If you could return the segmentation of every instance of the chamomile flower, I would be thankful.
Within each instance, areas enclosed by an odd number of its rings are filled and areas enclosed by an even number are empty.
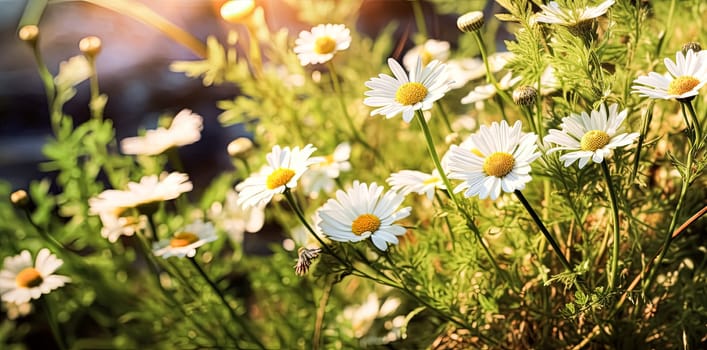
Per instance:
[[[443,62],[447,61],[450,53],[450,46],[449,42],[436,40],[432,39],[428,39],[425,43],[416,46],[409,50],[403,57],[403,65],[406,70],[410,71],[414,70],[418,59],[419,57],[422,61],[422,65],[428,65],[431,61],[436,60]]]
[[[3,301],[18,304],[22,304],[28,302],[33,299],[39,299],[43,294],[47,294],[54,290],[63,286],[72,281],[69,277],[53,274],[57,269],[62,266],[63,261],[52,254],[48,249],[44,248],[39,251],[33,264],[31,255],[29,251],[25,250],[18,255],[11,257],[5,257],[3,265],[3,269],[0,273],[0,292]]]
[[[576,26],[584,22],[592,20],[605,14],[615,1],[613,0],[607,0],[594,7],[590,6],[578,9],[572,9],[562,8],[557,2],[552,1],[547,5],[540,5],[542,12],[536,16],[536,22],[552,24],[557,24],[570,27]]]
[[[106,190],[95,197],[89,199],[90,212],[95,215],[99,215],[103,213],[107,213],[119,216],[124,210],[129,208],[148,209],[154,204],[179,197],[181,194],[192,190],[193,186],[187,175],[183,173],[174,172],[169,174],[163,174],[159,177],[156,175],[143,176],[139,182],[129,182],[127,185],[127,190],[118,190],[112,189]]]
[[[245,207],[251,207],[266,204],[271,200],[274,195],[283,193],[288,189],[295,188],[300,177],[308,170],[311,165],[319,163],[323,160],[319,157],[310,158],[311,154],[317,149],[309,143],[303,148],[295,147],[293,150],[288,147],[281,148],[279,145],[275,145],[270,153],[266,155],[268,164],[262,167],[259,172],[251,176],[236,186],[236,189],[239,193],[238,204]]]
[[[145,229],[147,225],[147,217],[143,215],[140,215],[136,217],[132,216],[121,216],[108,212],[99,213],[103,227],[101,229],[101,235],[112,243],[116,242],[120,236],[131,236],[136,232]]]
[[[674,62],[668,58],[663,59],[668,72],[662,75],[655,72],[651,72],[634,80],[635,85],[632,86],[632,93],[637,93],[644,96],[656,99],[676,99],[678,100],[689,99],[697,95],[699,91],[707,82],[707,54],[697,53],[689,49],[685,55],[680,51],[676,52],[676,61]]]
[[[145,155],[155,155],[160,154],[171,148],[192,144],[200,140],[203,127],[203,119],[200,115],[193,113],[188,109],[183,109],[174,117],[169,128],[165,128],[161,127],[153,130],[146,131],[145,136],[131,137],[121,140],[121,149],[124,154]]]
[[[311,31],[301,31],[297,40],[296,38],[294,51],[298,57],[302,66],[313,64],[324,63],[332,59],[337,51],[345,50],[349,48],[351,41],[350,31],[344,24],[321,24],[312,28]]]
[[[504,120],[500,124],[495,122],[488,126],[481,126],[478,132],[469,136],[467,140],[459,146],[453,145],[448,152],[449,156],[448,166],[450,178],[464,181],[454,189],[454,194],[463,191],[466,197],[477,196],[481,199],[489,197],[493,200],[497,199],[502,191],[507,192],[522,190],[531,179],[529,173],[531,169],[530,163],[540,156],[535,143],[538,136],[532,133],[522,133],[520,120],[511,127]]]
[[[484,101],[494,97],[497,93],[496,87],[492,84],[484,84],[486,85],[477,86],[464,97],[460,100],[462,104],[469,104],[474,103],[477,109],[483,109]],[[515,77],[509,72],[497,83],[502,90],[508,90],[521,80],[520,76]]]
[[[436,169],[431,173],[432,174],[414,170],[403,170],[399,172],[391,174],[389,178],[385,181],[391,186],[391,190],[396,191],[404,195],[406,195],[410,193],[425,194],[430,201],[434,198],[434,194],[437,188],[442,189],[446,188],[441,177]]]
[[[370,238],[373,244],[379,249],[383,251],[387,250],[388,244],[397,244],[399,241],[397,237],[405,234],[406,230],[403,226],[395,225],[397,221],[410,215],[411,207],[398,209],[403,200],[404,196],[393,191],[388,191],[383,195],[383,187],[374,183],[368,184],[354,181],[352,188],[345,192],[341,190],[336,192],[336,199],[329,199],[317,212],[317,225],[321,231],[332,240],[344,242],[357,242]]]
[[[449,72],[449,76],[454,77],[454,81],[450,85],[450,89],[456,89],[465,86],[469,81],[478,79],[486,75],[486,71],[482,60],[477,58],[463,58],[461,59],[452,59],[446,62]]]
[[[545,142],[557,144],[559,146],[552,148],[549,152],[564,150],[571,151],[560,156],[560,160],[565,162],[566,168],[578,160],[580,170],[591,160],[596,163],[600,163],[609,156],[614,148],[630,145],[640,135],[636,133],[619,133],[621,125],[627,116],[627,109],[618,113],[618,104],[612,104],[608,110],[602,104],[599,110],[593,110],[590,115],[583,111],[581,115],[573,114],[562,119],[561,130],[551,129],[544,139]]]
[[[217,240],[216,231],[213,224],[209,222],[205,223],[201,220],[197,220],[178,231],[170,238],[153,244],[153,251],[155,255],[165,258],[173,256],[180,257],[194,257],[196,253],[196,249],[207,243]]]
[[[346,172],[351,169],[351,165],[349,161],[351,150],[350,144],[345,142],[338,145],[332,154],[322,157],[322,163],[314,164],[301,178],[302,187],[312,198],[316,198],[321,190],[323,190],[328,193],[333,191],[336,185],[335,181],[339,176],[341,172]]]
[[[229,190],[226,194],[224,202],[214,202],[208,210],[208,217],[218,226],[225,231],[231,240],[235,242],[242,242],[244,232],[254,233],[261,230],[265,221],[265,205],[260,205],[252,207],[244,207],[237,204],[239,197],[238,193],[233,190]]]
[[[371,116],[379,114],[389,119],[401,113],[404,121],[409,123],[412,119],[416,110],[428,110],[432,108],[435,101],[443,97],[450,88],[451,83],[446,65],[434,60],[422,69],[422,60],[418,58],[416,66],[408,75],[396,60],[389,58],[388,64],[395,77],[383,74],[368,80],[365,84],[370,90],[365,93],[364,104],[371,107],[380,107],[370,112]]]

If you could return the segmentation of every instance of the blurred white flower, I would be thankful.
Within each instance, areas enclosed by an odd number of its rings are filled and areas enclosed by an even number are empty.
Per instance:
[[[91,67],[87,59],[84,55],[77,55],[66,61],[60,62],[59,71],[54,80],[56,85],[61,88],[66,88],[74,86],[82,82],[90,77],[92,72]]]
[[[428,39],[424,44],[415,46],[406,53],[403,57],[403,65],[408,72],[414,70],[418,58],[420,58],[424,67],[433,60],[437,60],[443,62],[447,61],[450,53],[450,46],[449,42],[436,40],[432,39]]]
[[[485,77],[486,71],[482,60],[477,58],[463,58],[461,59],[454,59],[447,61],[447,65],[450,77],[452,77],[453,81],[450,85],[451,90],[463,87],[470,81]]]
[[[26,303],[33,299],[39,299],[43,294],[47,294],[54,290],[63,286],[72,281],[69,277],[53,274],[57,269],[62,266],[63,261],[58,258],[47,249],[43,248],[38,252],[34,265],[30,251],[24,250],[18,255],[11,257],[5,257],[3,265],[3,269],[0,273],[0,292],[3,301],[18,304]]]
[[[546,96],[560,89],[561,85],[559,81],[555,75],[555,70],[552,66],[548,65],[543,72],[540,79],[540,95]],[[537,90],[538,84],[535,82],[534,86]]]
[[[131,137],[121,140],[121,149],[124,154],[147,155],[155,155],[160,154],[171,148],[192,144],[200,140],[203,127],[203,119],[200,115],[193,113],[188,109],[183,109],[174,118],[171,123],[170,127],[166,129],[161,127],[153,130],[147,130],[144,136]]]
[[[599,17],[606,13],[609,8],[614,4],[614,0],[607,0],[596,6],[588,6],[577,9],[572,9],[562,8],[557,2],[552,1],[547,5],[540,5],[542,12],[536,16],[535,20],[536,22],[552,24],[558,24],[566,26],[574,26],[582,22]]]
[[[115,216],[120,216],[125,209],[132,208],[146,207],[152,204],[177,198],[183,193],[192,190],[193,186],[186,174],[174,172],[169,174],[164,173],[159,177],[155,175],[143,176],[139,183],[131,182],[127,183],[127,190],[120,190],[110,189],[102,192],[96,196],[89,199],[90,213],[94,215],[106,214],[111,214]]]
[[[362,338],[368,333],[375,319],[388,316],[397,310],[401,303],[400,299],[392,297],[387,299],[381,306],[378,295],[375,293],[370,293],[367,298],[366,302],[360,305],[350,306],[346,307],[343,311],[343,317],[351,323],[353,334],[355,338]]]
[[[477,109],[483,109],[484,105],[484,101],[493,97],[497,94],[497,90],[493,84],[484,84],[486,85],[477,86],[464,97],[460,100],[462,104],[469,104],[474,103]],[[498,83],[500,88],[505,91],[511,88],[521,80],[521,76],[513,77],[509,71]]]
[[[320,230],[332,240],[343,242],[358,242],[369,238],[377,248],[383,251],[387,250],[388,244],[395,244],[399,242],[397,236],[405,235],[406,229],[402,226],[393,223],[410,215],[411,207],[398,209],[405,197],[393,191],[388,191],[383,195],[383,187],[374,183],[368,184],[354,181],[352,188],[345,192],[340,190],[336,192],[336,199],[329,199],[317,212],[317,216],[321,219],[317,224]]]
[[[239,194],[233,190],[227,192],[223,205],[221,202],[214,202],[211,206],[208,212],[208,216],[215,224],[223,229],[228,235],[231,240],[235,242],[242,242],[244,232],[254,233],[261,230],[265,221],[265,205],[260,205],[252,207],[245,207],[238,205]]]
[[[410,193],[425,194],[429,200],[433,200],[436,189],[445,189],[445,186],[436,168],[431,174],[413,170],[404,170],[391,174],[389,178],[385,181],[391,186],[391,189],[405,195]]]
[[[407,124],[411,121],[416,110],[428,110],[432,108],[434,102],[442,98],[449,89],[451,82],[446,65],[436,61],[431,62],[422,69],[422,59],[418,58],[416,67],[408,75],[396,60],[389,58],[388,64],[395,77],[383,74],[368,80],[365,84],[370,90],[365,92],[364,104],[371,107],[380,107],[370,112],[371,117],[378,114],[389,119],[401,113],[403,119]]]
[[[640,135],[636,133],[619,133],[621,125],[627,116],[628,110],[618,111],[618,104],[612,104],[607,111],[603,103],[599,110],[592,110],[590,115],[583,111],[581,115],[573,114],[562,119],[561,130],[551,129],[543,141],[549,143],[555,143],[559,147],[552,148],[549,152],[564,150],[571,151],[560,156],[560,160],[565,162],[565,167],[569,166],[579,159],[579,169],[584,167],[590,159],[595,163],[601,163],[609,156],[614,148],[630,145]]]
[[[345,142],[338,145],[332,154],[323,157],[322,162],[315,164],[302,176],[301,180],[302,188],[311,198],[316,198],[322,189],[327,193],[331,193],[334,189],[336,185],[335,179],[339,177],[341,172],[345,172],[351,170],[351,165],[349,161],[351,150],[350,144]]]
[[[162,240],[153,244],[153,250],[155,255],[165,258],[173,256],[182,258],[186,256],[190,258],[195,256],[196,249],[207,243],[217,240],[216,231],[214,225],[210,222],[205,223],[200,220],[198,220],[176,232],[170,239]]]
[[[143,214],[136,217],[132,216],[118,216],[108,212],[99,213],[102,224],[101,235],[112,243],[116,242],[120,236],[132,236],[135,232],[146,229],[147,224],[147,218]]]
[[[242,182],[237,185],[235,189],[239,192],[238,205],[246,207],[253,207],[268,204],[274,195],[283,193],[288,189],[295,188],[300,177],[308,170],[311,165],[319,163],[323,160],[319,157],[310,158],[311,154],[317,149],[309,143],[303,148],[295,147],[293,150],[288,147],[281,148],[279,145],[275,145],[270,153],[266,155],[268,164],[263,166],[258,173],[252,175]]]
[[[321,24],[312,28],[311,31],[303,31],[299,33],[299,37],[296,39],[294,51],[297,55],[302,66],[313,64],[324,63],[332,59],[337,51],[345,50],[349,48],[351,41],[350,31],[344,24]]]

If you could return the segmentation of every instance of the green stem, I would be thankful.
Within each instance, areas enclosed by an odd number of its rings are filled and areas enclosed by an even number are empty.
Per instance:
[[[425,18],[424,14],[420,0],[412,0],[412,6],[414,17],[418,31],[426,40],[428,37]]]
[[[91,55],[85,55],[89,64],[91,71],[91,76],[89,77],[90,89],[90,99],[89,106],[91,114],[94,119],[101,120],[103,113],[103,104],[99,105],[99,101],[100,93],[96,65],[95,61],[95,57]]]
[[[255,77],[260,79],[263,75],[263,64],[261,52],[258,40],[252,23],[248,21],[245,26],[249,35],[249,56],[252,65],[255,72]]]
[[[372,152],[375,157],[381,162],[385,164],[384,158],[378,149],[370,145],[360,134],[353,120],[352,116],[348,113],[348,108],[344,99],[343,91],[341,88],[337,72],[332,61],[331,60],[326,63],[329,69],[334,90],[336,94],[343,113],[348,124],[353,138],[356,141]]]
[[[59,349],[64,350],[68,349],[63,338],[56,316],[51,307],[51,303],[46,296],[40,300],[44,301],[43,302],[43,307],[46,316],[53,336]]]
[[[449,133],[453,133],[454,131],[452,127],[442,101],[440,100],[436,105],[438,108],[443,118],[443,120],[449,132]]]
[[[644,286],[644,291],[648,291],[653,283],[656,276],[656,272],[665,256],[672,241],[672,235],[681,213],[688,187],[691,181],[691,174],[694,154],[693,149],[689,149],[685,170],[686,174],[683,178],[681,191],[678,200],[677,204],[664,240],[662,245],[660,254],[655,262],[647,280]]]
[[[702,128],[697,115],[695,111],[691,101],[682,102],[687,108],[691,116],[692,122],[692,127],[694,134],[695,140],[693,143],[694,147],[698,147],[704,141],[702,138]]]
[[[194,267],[207,283],[211,288],[214,293],[220,298],[220,300],[229,313],[233,321],[239,324],[245,333],[253,342],[259,349],[266,349],[264,345],[260,341],[252,332],[247,325],[244,320],[237,316],[232,308],[221,291],[215,283],[211,280],[203,269],[196,261],[193,257],[190,257],[189,260]]]
[[[602,171],[607,184],[610,202],[612,208],[613,220],[613,238],[612,255],[610,263],[610,269],[608,275],[608,283],[610,291],[616,288],[619,273],[618,268],[620,241],[620,225],[619,216],[620,216],[616,192],[612,182],[610,170],[607,164],[606,158],[601,164]]]
[[[452,247],[452,250],[455,250],[455,242],[456,240],[451,223],[448,216],[446,215],[445,214],[444,219],[447,227],[449,231],[449,234]],[[437,191],[435,189],[435,197],[440,205],[440,209],[444,207],[444,202],[443,202],[441,197]]]
[[[319,301],[319,306],[317,310],[314,330],[312,342],[312,349],[316,350],[320,349],[321,345],[321,336],[327,304],[333,288],[334,282],[330,280],[325,286],[325,288]]]
[[[31,214],[27,208],[23,208],[23,212],[24,212],[29,222],[35,229],[41,237],[56,249],[60,251],[69,251],[75,253],[72,249],[71,251],[55,238],[47,231],[34,222],[33,218],[32,218]]]
[[[447,191],[449,192],[450,196],[458,209],[463,210],[457,198],[453,193],[453,189],[452,185],[445,172],[441,164],[440,159],[437,153],[431,133],[429,127],[426,122],[422,111],[418,109],[414,112],[416,112],[416,116],[424,135],[429,153],[437,170],[445,185]]]
[[[556,255],[557,255],[567,272],[572,273],[573,269],[568,260],[567,260],[558,244],[554,238],[547,229],[538,215],[524,196],[520,190],[515,190],[514,193],[523,205],[529,214],[543,234],[547,240],[551,245]],[[575,285],[579,291],[585,292],[582,286],[575,280]]]
[[[642,149],[643,144],[649,129],[653,114],[653,107],[656,100],[651,100],[644,116],[642,123],[642,129],[641,133],[638,138],[637,147],[632,170],[629,181],[630,184],[633,184],[637,175],[640,161],[640,157]]]

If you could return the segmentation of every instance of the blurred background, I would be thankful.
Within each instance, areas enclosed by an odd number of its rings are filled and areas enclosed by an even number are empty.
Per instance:
[[[154,28],[124,15],[81,1],[50,2],[41,19],[39,44],[49,70],[55,75],[60,62],[79,54],[78,41],[85,36],[94,35],[102,39],[103,49],[96,61],[101,91],[109,96],[104,116],[113,120],[118,140],[135,135],[141,129],[155,128],[160,114],[172,115],[186,107],[203,116],[205,125],[201,141],[179,149],[186,168],[196,185],[208,183],[216,174],[233,166],[224,149],[230,141],[245,134],[241,126],[222,127],[217,120],[216,101],[232,98],[239,93],[235,85],[204,87],[199,79],[192,79],[168,69],[172,61],[199,59],[192,52],[176,43]],[[48,176],[37,169],[43,158],[41,147],[51,134],[45,95],[31,51],[17,36],[17,27],[28,0],[0,0],[0,89],[0,179],[9,182],[13,188],[26,188],[31,180]],[[229,30],[246,32],[241,26],[224,21],[219,15],[220,6],[227,0],[137,0],[204,42],[209,34],[224,42]],[[395,32],[397,54],[413,46],[410,36],[416,31],[411,0],[362,0],[355,31],[373,37],[394,20],[398,25]],[[293,39],[299,31],[312,27],[296,18],[298,12],[290,6],[294,2],[285,0],[256,0],[257,5],[264,8],[266,20],[272,31],[287,27]],[[453,47],[460,32],[456,27],[457,14],[437,15],[431,3],[420,1],[426,18],[426,24],[430,37],[451,42]],[[65,107],[65,112],[75,118],[78,123],[88,118],[89,89],[87,80],[77,87],[78,93]],[[495,2],[474,0],[488,13],[493,13]],[[496,41],[501,44],[502,31]]]

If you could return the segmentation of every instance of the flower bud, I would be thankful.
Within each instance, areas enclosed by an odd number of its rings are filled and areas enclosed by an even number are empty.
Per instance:
[[[101,51],[102,47],[101,39],[96,36],[88,36],[81,39],[79,43],[79,48],[81,52],[85,55],[89,57],[94,57],[98,55]]]
[[[477,31],[483,26],[484,22],[484,17],[482,11],[473,11],[465,14],[459,17],[457,21],[457,25],[459,29],[463,32],[472,32]]]
[[[230,156],[238,158],[246,158],[254,146],[253,142],[249,139],[244,137],[239,137],[228,144],[227,149]]]
[[[534,87],[530,86],[522,86],[516,89],[515,89],[512,96],[513,100],[517,105],[522,106],[532,106],[536,101],[538,95],[537,91]]]
[[[221,6],[220,11],[221,17],[225,20],[232,23],[240,23],[247,19],[254,11],[255,7],[255,0],[231,0],[226,2]]]
[[[35,25],[26,25],[19,29],[18,34],[19,39],[23,41],[32,43],[36,41],[39,35],[39,28]]]
[[[12,203],[15,207],[20,208],[26,208],[29,204],[29,198],[27,192],[24,190],[18,190],[14,192],[10,195],[11,204]]]
[[[696,53],[701,51],[702,50],[701,45],[697,42],[689,42],[685,44],[684,44],[682,48],[682,52],[685,54],[690,50],[691,50]]]

